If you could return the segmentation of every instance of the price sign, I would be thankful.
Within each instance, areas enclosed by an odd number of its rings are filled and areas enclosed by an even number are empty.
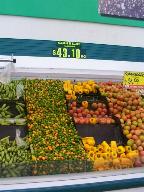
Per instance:
[[[129,88],[139,89],[143,89],[144,87],[144,72],[125,72],[123,80],[123,83],[124,87]]]
[[[57,48],[56,48],[52,50],[52,54],[54,57],[65,58],[69,58],[84,59],[86,58],[86,54],[84,50],[81,49],[81,43],[75,42],[69,42],[63,41],[61,42],[57,42]]]

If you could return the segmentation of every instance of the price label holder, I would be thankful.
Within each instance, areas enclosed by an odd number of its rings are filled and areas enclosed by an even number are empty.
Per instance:
[[[82,50],[81,47],[81,43],[77,42],[72,42],[60,41],[58,42],[57,43],[56,48],[52,50],[52,55],[53,57],[66,58],[71,58],[82,59],[86,59],[86,54],[85,50]]]
[[[124,74],[123,81],[123,85],[125,88],[136,89],[144,89],[144,72],[125,72]]]

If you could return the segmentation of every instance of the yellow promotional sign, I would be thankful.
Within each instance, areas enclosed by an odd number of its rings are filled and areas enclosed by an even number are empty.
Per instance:
[[[140,89],[144,88],[144,72],[125,72],[124,74],[123,83],[124,87],[129,88],[133,88]]]

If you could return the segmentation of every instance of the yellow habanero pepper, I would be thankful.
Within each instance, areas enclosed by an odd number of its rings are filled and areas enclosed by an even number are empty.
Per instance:
[[[84,144],[84,148],[86,151],[90,151],[91,147],[91,146],[86,143],[82,143]]]
[[[73,92],[71,92],[73,91],[69,89],[68,92],[69,95],[72,95]]]
[[[120,154],[125,153],[125,148],[122,146],[118,146],[118,152],[117,150],[118,154]]]
[[[116,159],[113,159],[112,163],[114,168],[117,169],[121,168],[120,161],[120,159],[118,158],[114,158]]]
[[[74,95],[72,95],[72,99],[75,100],[78,98]]]
[[[96,118],[90,118],[89,122],[90,120],[90,124],[91,124],[95,125],[97,122]]]
[[[88,156],[93,162],[95,158],[95,155],[93,151],[89,151]]]
[[[95,159],[103,158],[102,155],[102,153],[96,153],[95,155]]]
[[[111,151],[111,157],[114,159],[118,158],[117,157],[117,152],[113,151],[112,153]]]
[[[139,153],[136,151],[132,151],[128,153],[127,153],[126,157],[132,160],[134,160],[138,158],[139,157]]]
[[[86,142],[88,145],[93,146],[95,145],[95,139],[92,137],[87,137]]]
[[[77,82],[77,85],[80,86],[82,85],[82,82]]]
[[[79,94],[83,94],[83,90],[80,86],[80,88],[78,88],[78,92]]]
[[[132,150],[131,146],[125,146],[125,151],[128,153],[132,151]]]
[[[110,157],[110,153],[102,153],[102,157],[105,159],[109,159]]]
[[[63,82],[66,84],[71,84],[71,80],[67,80]]]
[[[126,154],[125,153],[121,153],[123,154],[120,154],[120,158],[126,158]]]
[[[98,145],[98,147],[97,147],[100,153],[101,151],[101,154],[104,150],[104,147],[102,145]]]
[[[72,98],[72,95],[66,95],[66,99],[69,100],[73,99]]]
[[[113,150],[117,150],[117,145],[116,141],[111,141],[111,147]]]
[[[91,85],[95,84],[95,81],[93,80],[88,80],[88,84]]]
[[[111,149],[107,142],[105,141],[103,141],[101,145],[103,146],[104,153],[105,151],[106,153],[111,151]]]
[[[88,102],[86,101],[82,101],[82,105],[86,110],[88,107]]]
[[[68,86],[69,85],[65,84],[63,86],[65,92],[69,91],[68,90]]]
[[[131,160],[128,158],[122,158],[120,159],[122,168],[128,168],[133,167],[133,163],[132,160]]]
[[[91,89],[91,86],[87,84],[86,84],[85,88],[89,90]]]
[[[75,92],[78,92],[78,85],[74,85],[74,87],[73,87]]]
[[[105,161],[104,158],[100,157],[102,158],[95,159],[94,164],[94,168],[95,170],[99,170],[100,168],[104,168]]]

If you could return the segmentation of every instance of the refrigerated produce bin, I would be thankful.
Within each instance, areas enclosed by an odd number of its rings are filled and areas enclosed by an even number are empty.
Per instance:
[[[134,190],[136,191],[140,189],[142,192],[144,185],[144,171],[143,167],[113,170],[101,171],[93,171],[90,169],[91,167],[88,162],[81,163],[80,162],[65,162],[60,163],[52,162],[51,164],[55,171],[48,175],[43,175],[43,170],[47,166],[43,164],[36,164],[40,170],[42,167],[42,172],[39,174],[33,174],[36,176],[32,176],[32,172],[35,165],[33,164],[23,165],[17,164],[14,168],[16,172],[16,175],[13,175],[13,171],[11,169],[7,169],[12,173],[13,177],[0,178],[0,191],[72,191],[76,190],[83,191],[105,191],[136,188]],[[12,73],[12,79],[15,80],[26,78],[29,79],[50,79],[71,80],[75,82],[80,81],[86,81],[91,79],[97,81],[97,82],[102,81],[106,82],[106,81],[110,80],[114,82],[118,82],[122,81],[123,72],[119,71],[95,71],[83,70],[57,69],[26,69],[16,68]],[[75,168],[82,168],[74,172],[71,170],[71,166]],[[63,165],[64,169],[60,170]],[[1,166],[1,171],[3,168]],[[47,164],[50,165],[50,163]]]

